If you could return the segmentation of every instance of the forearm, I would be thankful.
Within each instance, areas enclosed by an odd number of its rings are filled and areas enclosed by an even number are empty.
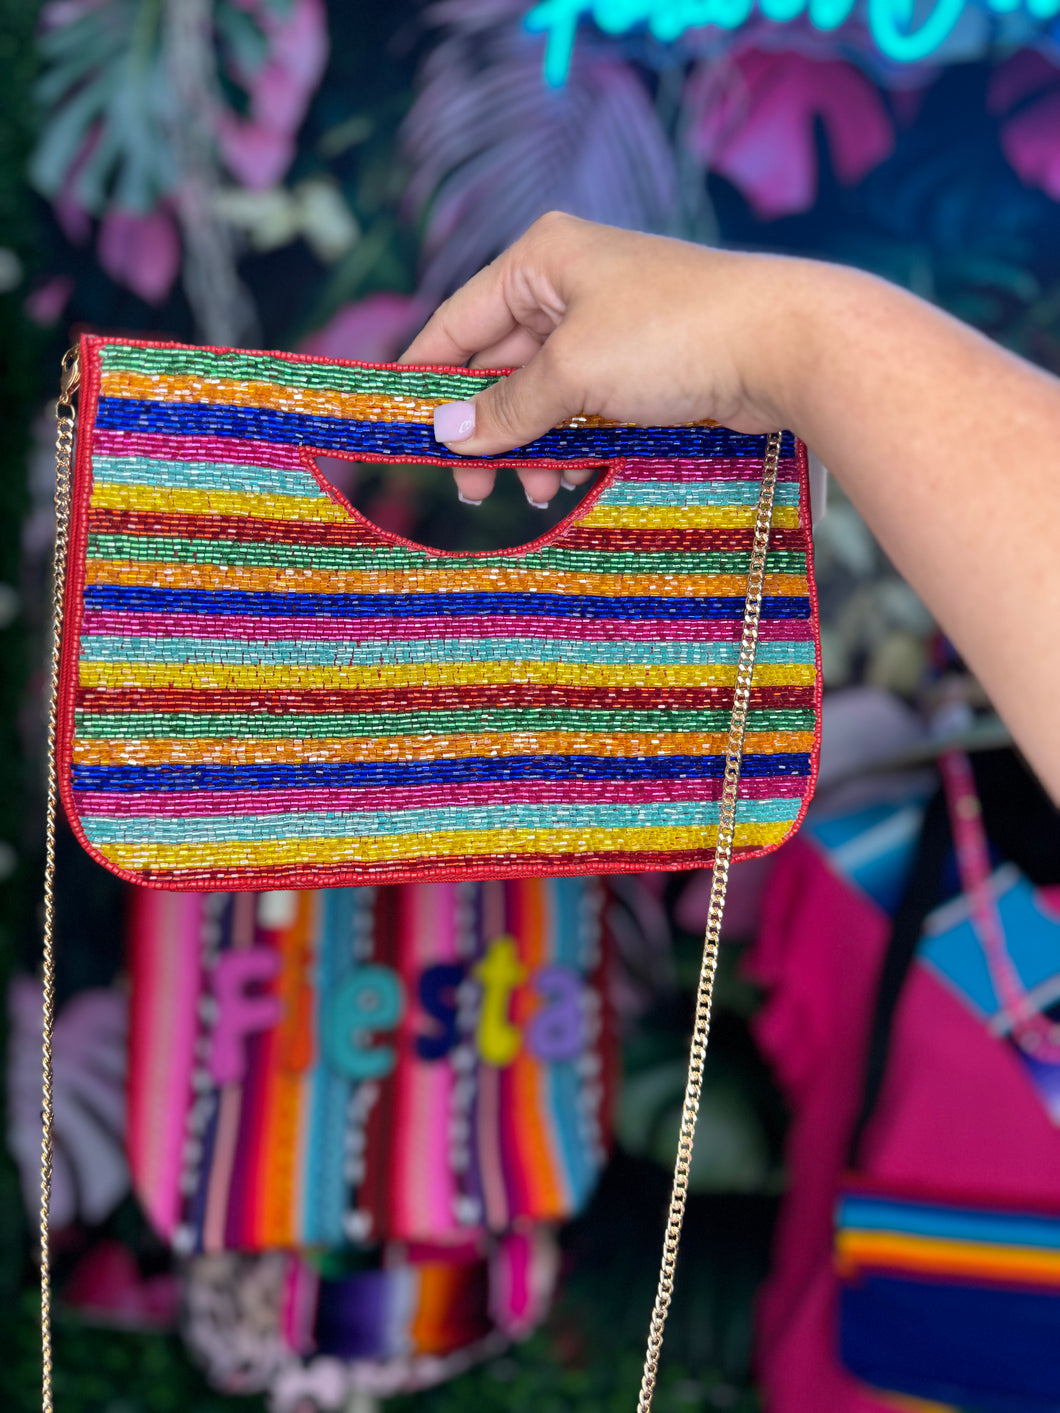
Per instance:
[[[1060,797],[1060,644],[1060,383],[900,290],[852,272],[829,269],[818,278],[802,278],[786,340],[789,371],[785,390],[793,426],[837,476],[893,561],[932,610],[993,699],[1055,798]]]

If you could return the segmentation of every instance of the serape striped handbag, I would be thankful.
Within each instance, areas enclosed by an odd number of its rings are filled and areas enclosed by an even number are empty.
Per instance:
[[[820,676],[805,450],[789,433],[748,436],[711,424],[649,429],[578,417],[497,463],[602,468],[594,488],[556,529],[519,549],[472,554],[431,551],[373,527],[328,484],[314,457],[448,464],[459,458],[432,438],[433,407],[472,396],[500,373],[344,362],[86,336],[65,360],[60,415],[50,826],[60,792],[73,828],[92,857],[128,881],[177,890],[240,890],[714,867],[688,1092],[664,1260],[640,1402],[650,1402],[680,1228],[729,861],[774,849],[797,828],[813,791],[819,734]],[[51,907],[46,902],[46,969],[50,967]]]

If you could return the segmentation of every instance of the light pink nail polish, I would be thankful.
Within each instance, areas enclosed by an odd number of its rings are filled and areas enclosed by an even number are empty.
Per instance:
[[[435,440],[448,445],[457,444],[470,438],[475,432],[475,409],[473,403],[465,400],[440,404],[435,408],[433,416],[433,427]]]
[[[479,506],[483,503],[481,499],[472,499],[464,495],[462,492],[458,491],[458,501],[463,504],[471,506]]]
[[[578,483],[569,480],[565,475],[561,475],[560,485],[564,490],[571,491],[578,489]]]
[[[549,502],[539,502],[533,499],[527,491],[526,496],[528,504],[534,508],[543,510],[548,508]]]

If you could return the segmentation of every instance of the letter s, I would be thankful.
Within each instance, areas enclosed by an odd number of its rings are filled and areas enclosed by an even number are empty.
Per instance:
[[[433,1034],[416,1036],[415,1051],[422,1060],[435,1061],[443,1059],[456,1044],[458,1039],[457,1020],[457,1006],[454,993],[466,976],[466,968],[460,963],[441,963],[426,968],[421,975],[418,989],[420,1003],[423,1009],[441,1028]]]

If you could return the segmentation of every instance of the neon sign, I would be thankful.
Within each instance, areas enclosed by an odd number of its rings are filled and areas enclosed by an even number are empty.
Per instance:
[[[732,31],[750,19],[756,0],[539,0],[523,21],[529,31],[547,35],[544,70],[547,83],[560,87],[567,79],[579,18],[589,16],[599,29],[615,36],[641,27],[661,42],[673,42],[689,29],[711,26]],[[874,41],[885,57],[898,62],[915,62],[933,55],[950,36],[970,0],[886,0],[867,0],[867,20]],[[833,31],[850,18],[857,0],[757,0],[757,9],[764,18],[782,25],[805,14],[815,29]],[[1022,9],[1032,22],[1046,22],[1060,14],[1060,0],[979,0],[995,15],[1011,15]]]

